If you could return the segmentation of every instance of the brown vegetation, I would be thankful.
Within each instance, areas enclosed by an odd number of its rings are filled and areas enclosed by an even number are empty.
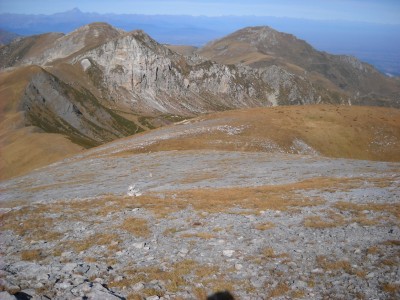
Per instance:
[[[186,233],[179,235],[183,238],[192,238],[209,239],[216,238],[216,235],[212,234],[213,233],[203,232],[199,232],[197,233]]]
[[[334,272],[340,271],[344,271],[349,274],[353,274],[353,270],[349,261],[341,260],[331,260],[327,257],[323,256],[317,256],[316,261],[318,266],[325,270],[326,271],[336,271]]]
[[[37,249],[33,250],[25,250],[21,251],[21,259],[27,261],[38,261],[42,259],[42,254],[41,250]]]
[[[277,297],[282,296],[289,292],[290,291],[290,287],[285,283],[280,282],[277,286],[270,291],[269,296],[270,297]]]
[[[281,151],[294,154],[298,150],[293,150],[293,143],[296,139],[302,141],[324,156],[372,160],[395,161],[400,161],[400,110],[396,109],[372,107],[318,105],[309,105],[307,106],[283,106],[271,108],[258,108],[229,111],[211,114],[198,121],[194,118],[192,122],[200,122],[214,120],[216,125],[237,127],[244,126],[243,131],[239,134],[228,135],[224,132],[216,131],[172,138],[161,140],[142,149],[121,152],[113,155],[130,155],[137,152],[176,150],[200,150],[204,149],[215,150],[242,151]]]
[[[147,220],[139,218],[131,217],[130,218],[126,218],[123,222],[121,226],[121,228],[135,235],[136,236],[143,237],[147,237],[150,233],[150,229],[149,229]]]
[[[275,227],[275,224],[271,222],[266,222],[262,223],[259,223],[254,225],[254,228],[258,230],[267,230],[271,229]]]

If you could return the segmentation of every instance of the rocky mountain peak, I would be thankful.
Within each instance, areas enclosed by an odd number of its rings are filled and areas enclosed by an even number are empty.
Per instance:
[[[42,66],[53,62],[59,59],[64,59],[71,56],[94,48],[110,40],[117,38],[125,33],[123,30],[117,29],[106,23],[97,22],[82,26],[71,32],[65,35],[63,34],[50,33],[33,37],[29,37],[16,41],[12,45],[8,45],[2,49],[2,57],[1,55],[2,66],[23,65],[27,65],[34,64]]]
[[[85,34],[91,33],[97,31],[104,34],[107,33],[113,35],[118,35],[125,32],[125,31],[116,28],[107,23],[103,22],[95,22],[88,24],[78,28],[72,32],[67,35],[72,35],[78,33],[87,33]]]
[[[126,32],[122,31],[124,30],[117,29],[110,25],[106,23],[100,22],[96,22],[86,25],[85,25],[68,34],[64,38],[64,40],[73,42],[76,44],[81,44],[83,48],[87,49],[92,47],[97,46],[112,39],[116,38]]]
[[[229,39],[235,40],[239,42],[246,42],[252,45],[262,47],[270,47],[277,46],[280,44],[285,42],[285,40],[289,40],[292,42],[302,42],[292,35],[280,32],[268,26],[256,26],[252,27],[247,27],[237,31],[227,36],[226,38]]]
[[[148,48],[152,51],[159,54],[163,55],[167,55],[169,56],[173,55],[173,52],[171,51],[166,47],[160,44],[152,38],[146,33],[142,30],[138,29],[130,32],[126,34],[127,37],[134,38],[140,45]]]
[[[198,50],[199,55],[223,64],[236,64],[241,63],[261,70],[276,65],[296,74],[317,85],[319,90],[330,90],[336,93],[346,93],[356,102],[366,102],[376,105],[399,105],[393,101],[393,95],[400,94],[400,87],[398,83],[388,78],[369,65],[360,61],[354,57],[343,55],[333,55],[319,51],[306,42],[290,34],[283,33],[265,26],[250,27],[239,30],[225,37],[210,43]]]
[[[266,26],[259,26],[255,27],[248,27],[238,31],[231,36],[235,38],[238,40],[244,40],[253,42],[265,42],[274,44],[277,43],[277,37],[278,31],[275,30],[270,27]]]
[[[71,10],[69,11],[72,13],[82,13],[80,9],[76,7]]]

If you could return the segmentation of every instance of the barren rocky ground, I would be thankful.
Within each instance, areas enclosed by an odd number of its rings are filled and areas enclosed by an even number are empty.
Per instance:
[[[210,144],[231,143],[230,137],[239,136],[247,127],[223,125],[210,121],[201,125],[190,124],[171,127],[111,143],[16,178],[0,182],[1,236],[0,299],[20,299],[31,296],[35,299],[203,299],[214,292],[228,290],[238,299],[398,299],[400,295],[400,231],[399,227],[400,205],[400,163],[328,158],[320,156],[316,150],[301,141],[294,142],[292,148],[284,150],[267,141],[262,145],[273,152],[211,149],[170,151],[150,151],[157,143],[186,136],[206,135],[226,136],[227,140],[212,140]]]

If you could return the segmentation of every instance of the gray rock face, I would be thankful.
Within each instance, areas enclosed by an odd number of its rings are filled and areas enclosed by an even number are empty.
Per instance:
[[[182,114],[197,114],[221,109],[273,105],[279,104],[274,97],[278,97],[285,91],[288,96],[287,104],[316,103],[318,98],[317,94],[310,84],[298,77],[276,66],[261,71],[242,66],[227,66],[200,59],[188,59],[173,52],[157,43],[141,31],[136,31],[106,43],[73,59],[72,63],[80,63],[87,73],[91,69],[87,67],[89,61],[92,66],[92,70],[103,79],[102,85],[106,86],[108,91],[108,97],[115,101],[130,104],[134,111]]]
[[[124,32],[104,23],[93,23],[81,27],[65,35],[56,33],[51,33],[24,38],[16,41],[5,47],[1,50],[1,59],[2,65],[0,68],[12,66],[29,65],[46,65],[60,59],[66,58],[81,51],[94,47],[101,44],[105,41],[117,37]]]
[[[97,144],[138,132],[142,129],[135,124],[118,116],[98,102],[96,98],[88,91],[83,89],[79,90],[63,82],[51,74],[43,70],[32,77],[30,82],[26,88],[23,96],[21,105],[26,117],[27,125],[34,125],[48,132],[63,133],[73,138],[86,141],[90,144]]]

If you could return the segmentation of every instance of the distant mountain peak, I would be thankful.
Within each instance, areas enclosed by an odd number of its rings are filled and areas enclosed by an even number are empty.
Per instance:
[[[113,38],[117,37],[125,32],[112,26],[107,23],[101,22],[95,22],[80,27],[75,30],[66,36],[77,36],[81,39],[85,40],[87,44],[89,44],[95,40],[95,44],[101,43]]]
[[[82,13],[82,11],[78,8],[76,7],[71,10],[68,12],[75,13]]]
[[[277,44],[280,39],[288,38],[290,40],[298,40],[294,35],[278,31],[271,27],[267,26],[256,26],[252,27],[247,27],[239,30],[229,35],[236,38],[240,40],[247,40],[253,43],[257,42],[262,43],[268,43]]]

